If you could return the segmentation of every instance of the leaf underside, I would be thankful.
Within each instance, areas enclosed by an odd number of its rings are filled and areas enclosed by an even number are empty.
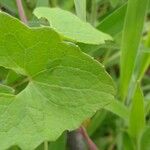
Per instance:
[[[51,28],[28,28],[19,21],[4,13],[0,13],[0,65],[17,73],[27,77],[29,82],[25,89],[16,95],[9,93],[0,93],[0,149],[3,150],[8,148],[13,145],[17,145],[24,150],[30,150],[35,148],[45,140],[50,141],[54,141],[61,135],[64,130],[72,130],[77,128],[86,118],[90,117],[98,110],[108,104],[114,99],[113,96],[115,91],[113,83],[110,77],[105,71],[103,66],[92,58],[81,52],[79,48],[73,44],[63,42],[59,35]]]

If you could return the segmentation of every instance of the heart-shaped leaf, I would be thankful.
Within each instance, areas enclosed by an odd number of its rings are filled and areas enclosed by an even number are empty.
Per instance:
[[[0,13],[0,66],[10,69],[27,77],[26,79],[30,83],[17,95],[0,93],[0,149],[3,150],[13,145],[17,145],[24,150],[28,150],[33,149],[45,140],[48,141],[54,141],[61,135],[64,130],[72,130],[80,126],[80,125],[86,118],[90,117],[99,109],[107,105],[113,100],[114,90],[114,86],[111,79],[105,71],[103,66],[92,58],[81,52],[79,48],[73,44],[63,42],[58,34],[52,28],[36,28],[32,29],[27,27],[17,20],[9,16],[4,13]]]

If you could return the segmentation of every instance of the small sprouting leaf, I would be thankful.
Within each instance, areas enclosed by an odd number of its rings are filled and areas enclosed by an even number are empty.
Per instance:
[[[63,42],[60,36],[52,29],[47,27],[43,28],[36,28],[32,29],[27,27],[15,19],[4,13],[0,13],[0,66],[10,69],[26,77],[29,83],[21,92],[16,95],[12,94],[0,94],[0,149],[3,150],[13,145],[17,145],[24,150],[28,150],[33,149],[44,141],[54,141],[61,135],[64,130],[72,130],[77,128],[85,119],[90,117],[98,110],[106,105],[109,105],[114,98],[114,86],[112,80],[105,71],[103,66],[89,56],[81,52],[79,48],[73,44]]]
[[[83,22],[83,21],[76,16],[69,12],[58,8],[52,8],[40,7],[35,9],[34,14],[39,18],[43,17],[47,19],[49,22],[51,27],[56,31],[69,40],[72,40],[78,42],[90,44],[94,44],[96,45],[100,44],[104,44],[106,40],[112,40],[112,39],[109,35],[99,31],[93,27],[88,23]]]

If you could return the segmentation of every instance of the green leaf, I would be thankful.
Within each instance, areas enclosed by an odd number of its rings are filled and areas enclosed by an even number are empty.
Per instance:
[[[61,135],[64,130],[72,130],[77,128],[85,119],[90,117],[98,110],[111,102],[114,97],[115,90],[112,80],[106,72],[101,64],[89,56],[81,52],[81,50],[74,44],[63,42],[59,35],[52,29],[47,27],[43,28],[34,28],[32,29],[27,27],[17,20],[4,13],[0,13],[0,66],[10,69],[20,74],[27,76],[28,84],[21,92],[16,95],[8,95],[0,94],[0,149],[3,150],[13,145],[17,145],[24,150],[28,150],[36,148],[41,143],[44,141],[54,141]]]
[[[107,114],[106,110],[107,110],[115,114],[120,117],[128,123],[129,121],[129,111],[126,106],[121,103],[120,101],[114,100],[113,99],[112,104],[111,102],[108,106],[107,104],[104,109],[105,109],[105,110],[97,112],[95,116],[91,119],[91,121],[88,126],[87,130],[88,130],[89,135],[92,135],[101,124],[105,117],[106,117],[106,112]]]
[[[128,3],[127,13],[126,15],[124,27],[123,32],[123,36],[121,48],[121,72],[120,83],[120,94],[123,101],[126,98],[130,82],[133,72],[138,50],[142,34],[143,27],[146,11],[147,6],[148,4],[148,0],[129,0]]]
[[[143,76],[145,73],[145,72],[149,66],[150,64],[150,33],[149,31],[147,38],[145,40],[144,44],[146,48],[147,49],[143,52],[141,49],[140,53],[140,57],[141,58],[137,59],[138,64],[137,62],[137,69],[140,68],[138,71],[137,77],[140,81],[141,80]]]
[[[129,115],[130,115],[129,111],[125,105],[123,105],[120,101],[114,100],[108,105],[106,105],[104,109],[109,111],[115,114],[120,117],[128,123],[129,121]],[[92,119],[89,125],[88,126],[87,130],[88,130],[89,135],[92,135],[100,125],[104,119],[106,115],[106,111],[99,111]]]
[[[19,13],[18,12],[18,11],[17,7],[16,2],[15,0],[0,0],[0,5],[7,9],[11,12],[15,14]]]
[[[14,86],[15,83],[19,83],[17,82],[24,79],[22,78],[25,76],[19,75],[15,72],[11,70],[10,69],[5,80],[5,84],[9,85]]]
[[[8,149],[9,150],[20,150],[20,148],[16,146],[14,146]],[[43,149],[42,148],[42,150],[43,150]]]
[[[3,79],[4,81],[8,73],[8,70],[0,66],[0,82],[3,82]]]
[[[127,132],[123,132],[123,150],[134,150],[134,143],[132,139]]]
[[[150,12],[150,2],[149,0],[148,7],[148,12]]]
[[[37,0],[36,7],[43,6],[44,6],[48,7],[49,5],[49,0]]]
[[[113,8],[114,7],[115,7],[119,4],[120,0],[110,0],[110,2]]]
[[[18,8],[16,2],[16,0],[0,0],[0,6],[4,8],[6,11],[7,13],[8,11],[11,15],[19,17],[18,12]],[[23,7],[26,15],[28,19],[31,19],[33,16],[32,11],[35,6],[35,1],[37,0],[31,0],[33,1],[29,0],[28,1],[26,0],[22,0]]]
[[[129,127],[129,131],[132,137],[136,140],[138,140],[140,135],[143,130],[145,126],[145,118],[144,103],[144,99],[143,94],[140,88],[140,85],[137,85],[136,90],[134,95],[133,100],[130,116]]]
[[[91,118],[90,122],[87,127],[87,131],[89,136],[92,136],[100,126],[104,120],[106,116],[107,112],[106,110],[101,110],[99,111],[95,114],[93,118]]]
[[[68,0],[70,1],[63,0],[65,1],[59,0],[59,4],[61,7],[62,8],[66,10],[72,10],[74,7],[74,0]]]
[[[146,127],[141,138],[140,146],[140,150],[149,150],[150,148],[150,127]]]
[[[8,86],[0,84],[0,93],[10,94],[14,94],[14,89]]]
[[[147,100],[146,98],[145,103],[145,114],[146,116],[149,115],[150,111],[150,99]]]
[[[98,7],[96,0],[92,0],[90,6],[91,4],[91,10],[90,14],[89,18],[90,16],[90,21],[93,26],[95,26],[96,21],[97,17],[97,12],[98,8],[97,5]]]
[[[124,4],[120,7],[117,9],[112,13],[101,21],[99,25],[97,26],[97,30],[98,29],[111,35],[114,36],[121,32],[122,31],[125,17],[127,5],[127,3]]]
[[[52,142],[49,144],[49,149],[52,150],[66,150],[67,138],[67,134],[65,133],[63,134],[59,137],[60,138],[56,140],[58,141]]]
[[[45,144],[45,142],[43,143],[34,150],[66,150],[67,142],[67,136],[66,132],[64,133],[54,142],[48,142],[47,143],[46,142],[47,146],[43,145]]]
[[[59,9],[60,8],[52,8],[40,7],[35,9],[34,14],[39,18],[43,17],[47,19],[49,22],[51,27],[56,31],[66,38],[66,39],[76,41],[74,42],[78,42],[90,44],[96,44],[96,45],[105,43],[106,40],[112,40],[110,36],[97,30],[94,28],[88,23],[86,23],[79,19],[78,17],[67,11]]]
[[[129,118],[129,112],[126,106],[119,101],[115,100],[113,100],[111,104],[105,107],[105,109],[111,112],[112,112],[117,115],[123,119],[128,122]]]
[[[86,22],[86,0],[74,0],[76,11],[78,17],[82,20]]]

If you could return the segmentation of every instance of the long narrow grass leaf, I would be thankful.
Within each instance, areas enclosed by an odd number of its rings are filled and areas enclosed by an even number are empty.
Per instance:
[[[123,28],[124,21],[127,7],[127,3],[124,4],[120,7],[117,9],[112,13],[102,20],[97,27],[97,29],[98,29],[104,32],[108,33],[113,36],[114,36],[121,32]]]
[[[74,0],[76,12],[77,15],[81,20],[86,21],[86,0]]]
[[[123,100],[127,95],[128,89],[131,78],[133,71],[136,58],[142,33],[143,27],[146,11],[148,0],[129,0],[128,2],[127,13],[126,15],[123,33],[123,35],[121,49],[121,70],[120,89],[120,94]]]
[[[130,116],[129,127],[129,131],[132,137],[136,140],[138,140],[139,137],[141,133],[145,126],[145,118],[144,103],[144,99],[142,91],[139,84],[138,84],[136,88],[136,90],[134,94],[133,99],[131,110]]]

